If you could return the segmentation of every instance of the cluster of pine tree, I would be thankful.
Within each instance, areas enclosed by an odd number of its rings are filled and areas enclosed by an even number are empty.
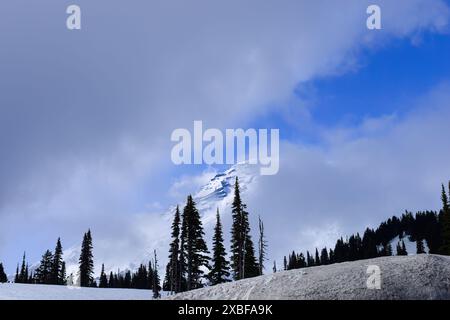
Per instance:
[[[35,270],[34,275],[29,269],[29,265],[26,261],[26,256],[24,252],[21,267],[17,266],[15,278],[15,283],[43,284],[62,285],[66,285],[66,272],[65,263],[62,258],[62,246],[59,237],[53,254],[50,250],[46,250],[41,259],[39,266]]]
[[[434,254],[450,255],[450,208],[448,196],[444,186],[442,184],[442,192],[441,196],[443,207],[439,212],[432,211],[418,212],[414,215],[410,212],[406,212],[399,218],[395,216],[380,224],[376,230],[367,228],[362,237],[358,233],[349,237],[345,240],[341,237],[336,243],[334,249],[323,248],[320,252],[316,247],[315,255],[310,254],[308,250],[305,257],[302,253],[298,254],[294,251],[286,257],[284,257],[284,269],[287,270],[350,261],[393,255],[393,251],[390,243],[392,239],[398,236],[400,240],[397,245],[396,252],[397,255],[408,255],[404,242],[404,237],[408,237],[410,241],[415,241],[417,244],[416,251],[418,254],[425,253],[425,242],[429,250],[429,253]]]
[[[212,255],[211,259],[204,237],[204,233],[200,216],[192,196],[188,196],[187,201],[182,213],[177,206],[172,225],[172,241],[170,245],[168,261],[165,278],[163,285],[164,290],[171,292],[181,292],[202,287],[206,282],[213,285],[230,281],[231,271],[235,280],[252,277],[262,274],[262,265],[265,259],[267,243],[264,237],[263,224],[260,219],[259,260],[256,259],[254,246],[250,233],[250,228],[246,206],[241,199],[238,177],[235,179],[234,200],[232,206],[232,217],[233,221],[231,233],[231,264],[227,259],[227,255],[224,243],[222,226],[218,210],[216,217],[216,224],[214,229]]]
[[[154,298],[159,298],[161,289],[156,255],[156,251],[154,261],[150,261],[148,265],[141,264],[137,271],[133,273],[128,270],[124,272],[113,273],[112,270],[108,276],[106,275],[104,265],[102,267],[99,283],[99,288],[111,288],[144,289],[152,290]]]

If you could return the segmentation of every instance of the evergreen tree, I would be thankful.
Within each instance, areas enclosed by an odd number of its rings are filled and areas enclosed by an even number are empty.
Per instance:
[[[424,244],[423,245],[423,240],[418,239],[416,243],[416,250],[417,254],[421,254],[425,253]]]
[[[180,214],[179,207],[177,206],[174,218],[172,225],[172,241],[170,245],[168,263],[166,269],[166,274],[163,287],[166,291],[175,292],[180,292],[181,288],[180,283],[181,283],[180,276],[180,263],[179,259],[180,251]]]
[[[403,255],[407,256],[408,254],[404,241],[402,239],[402,251]]]
[[[322,265],[326,265],[329,264],[329,259],[328,252],[327,248],[323,248],[321,252],[320,260]]]
[[[106,277],[105,271],[104,264],[102,264],[101,274],[100,276],[99,287],[102,288],[106,288],[108,287],[108,283],[107,276]]]
[[[240,196],[239,181],[237,176],[235,182],[234,199],[232,205],[232,219],[231,242],[231,265],[233,272],[233,276],[235,280],[257,276],[259,272],[258,264],[256,260],[254,248],[250,233],[250,228],[248,218],[248,213],[246,210],[246,206],[242,201]]]
[[[267,251],[267,242],[265,238],[264,227],[263,221],[262,221],[260,217],[259,218],[259,235],[258,248],[259,250],[258,255],[258,259],[259,275],[263,275],[264,263],[266,259]]]
[[[116,287],[115,278],[113,273],[111,270],[109,277],[108,287],[110,288],[114,288]]]
[[[0,264],[0,283],[6,283],[8,281],[7,276],[4,270],[3,264],[1,262]]]
[[[93,249],[92,239],[90,229],[88,232],[84,234],[79,261],[79,265],[80,287],[90,287],[94,282],[93,276],[94,270],[94,264],[92,251]]]
[[[208,268],[208,250],[205,242],[203,238],[204,233],[200,216],[195,203],[191,195],[188,196],[186,205],[183,211],[183,224],[182,236],[184,240],[183,247],[184,254],[186,261],[186,289],[190,290],[202,287],[202,279],[204,272],[202,269],[204,267]]]
[[[226,258],[226,253],[225,248],[223,242],[223,237],[222,224],[221,224],[219,211],[217,208],[216,221],[216,225],[214,230],[213,243],[213,249],[212,264],[211,269],[208,275],[208,278],[212,286],[213,285],[228,282],[230,274],[229,271],[229,264]]]
[[[154,250],[154,258],[153,277],[153,298],[155,299],[159,299],[160,297],[160,289],[161,291],[160,283],[160,279],[158,273],[158,263],[156,250]]]
[[[318,250],[316,247],[315,256],[315,260],[314,264],[317,266],[321,265],[321,261],[319,255]]]
[[[442,239],[442,244],[440,249],[440,253],[444,255],[450,255],[450,207],[448,198],[445,189],[444,185],[442,185],[442,194],[441,198],[442,198],[443,207],[441,217],[440,219]],[[449,183],[449,194],[450,192],[450,181]]]
[[[59,280],[58,280],[60,285],[67,285],[66,265],[66,264],[63,260],[62,262],[61,269],[59,275]]]
[[[60,285],[62,285],[64,280],[61,277],[61,273],[63,261],[62,256],[63,252],[62,251],[62,247],[61,243],[60,238],[58,238],[53,257],[51,274],[50,277],[51,281],[50,279],[51,284]]]
[[[283,265],[284,265],[284,269],[285,271],[288,270],[288,265],[286,256],[284,256]]]
[[[16,283],[20,283],[19,272],[19,264],[17,264],[15,277],[14,282]]]
[[[53,255],[51,251],[47,250],[43,255],[41,259],[40,264],[35,273],[35,279],[36,283],[41,284],[52,284],[52,273]]]
[[[277,271],[276,261],[274,261],[273,266],[273,273],[276,273]]]
[[[26,259],[26,253],[24,252],[21,266],[20,271],[20,273],[17,269],[16,283],[27,283],[28,281],[28,275]]]

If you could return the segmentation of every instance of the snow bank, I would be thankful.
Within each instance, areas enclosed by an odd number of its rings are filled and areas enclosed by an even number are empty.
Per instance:
[[[20,284],[9,283],[5,284],[0,284],[0,300],[148,300],[152,299],[152,290],[123,289],[87,288],[49,285],[42,285]]]
[[[228,300],[269,299],[280,300],[341,299],[347,300],[360,299],[368,300],[382,299],[450,299],[450,256],[424,255],[384,257],[366,260],[280,272],[273,274],[196,290],[168,297],[168,299],[219,299]],[[369,265],[375,265],[379,267],[381,272],[381,290],[367,288],[367,281],[370,275],[367,271]]]

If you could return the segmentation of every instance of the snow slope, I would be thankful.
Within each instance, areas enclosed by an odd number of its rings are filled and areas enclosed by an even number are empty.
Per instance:
[[[111,289],[89,288],[72,287],[64,286],[42,285],[18,284],[9,283],[5,284],[0,284],[0,300],[148,300],[152,299],[152,290],[121,289]]]
[[[424,254],[423,255],[382,257],[374,259],[351,262],[280,272],[259,277],[196,290],[168,297],[168,299],[191,299],[256,300],[260,299],[291,300],[331,299],[346,300],[361,299],[365,300],[386,299],[450,299],[450,257]],[[370,274],[366,274],[369,265],[379,266],[381,273],[381,290],[368,289],[366,284]]]

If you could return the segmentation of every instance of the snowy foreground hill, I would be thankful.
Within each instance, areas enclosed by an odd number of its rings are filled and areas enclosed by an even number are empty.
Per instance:
[[[189,299],[210,300],[214,299],[233,300],[256,300],[260,299],[281,300],[339,299],[343,300],[365,299],[450,299],[450,257],[431,255],[417,255],[413,256],[403,256],[387,257],[287,271],[201,289],[167,297],[167,299]],[[0,284],[0,299],[44,300],[144,300],[152,298],[152,292],[148,290],[122,289],[80,288],[62,286],[13,284]],[[366,284],[369,277],[367,271],[368,265],[377,265],[381,271],[381,290],[368,289]]]
[[[372,259],[280,272],[259,277],[196,290],[168,297],[168,299],[207,300],[213,299],[222,300],[320,300],[325,299],[348,300],[359,300],[392,299],[409,300],[450,299],[450,257],[433,255],[417,255],[413,256],[397,256]],[[367,271],[369,265],[379,266],[381,273],[381,290],[367,288],[367,281],[370,275]]]

